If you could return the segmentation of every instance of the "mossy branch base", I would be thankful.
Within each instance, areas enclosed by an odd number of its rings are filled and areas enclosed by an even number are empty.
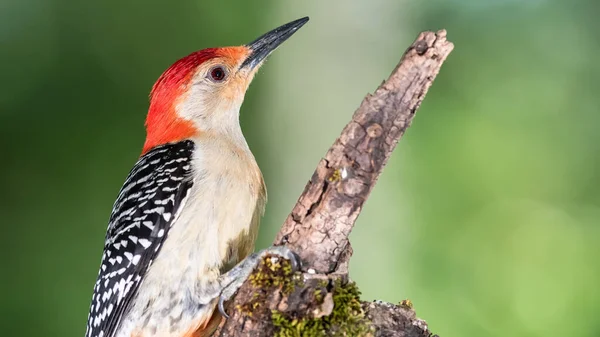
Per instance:
[[[409,300],[398,305],[382,302],[360,302],[360,292],[355,284],[342,275],[325,275],[293,272],[289,262],[276,256],[266,256],[250,278],[250,286],[243,289],[237,296],[238,305],[229,305],[230,319],[237,324],[221,325],[215,336],[265,336],[288,337],[343,336],[387,336],[432,337],[425,322],[417,318]]]

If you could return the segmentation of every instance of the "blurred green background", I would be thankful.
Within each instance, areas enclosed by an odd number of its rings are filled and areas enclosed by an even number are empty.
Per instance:
[[[594,0],[568,1],[467,0],[239,1],[147,1],[0,0],[0,185],[1,324],[4,336],[82,336],[111,206],[124,179],[139,155],[144,137],[143,125],[152,83],[174,60],[204,47],[243,44],[274,27],[308,14],[312,20],[273,55],[249,89],[241,117],[245,134],[265,175],[270,199],[258,246],[267,247],[298,197],[315,166],[368,92],[372,92],[395,66],[402,53],[421,30],[446,28],[455,47],[369,200],[351,237],[355,252],[350,272],[361,288],[364,300],[381,299],[394,302],[410,297],[418,312],[440,336],[600,336],[600,129],[599,2]]]

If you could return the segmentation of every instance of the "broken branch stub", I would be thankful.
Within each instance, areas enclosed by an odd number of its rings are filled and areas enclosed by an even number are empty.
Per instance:
[[[350,256],[349,249],[348,236],[364,204],[398,141],[410,124],[427,91],[438,73],[442,64],[453,48],[453,44],[446,40],[446,30],[435,32],[423,32],[405,53],[400,62],[390,76],[373,94],[366,97],[338,138],[321,161],[295,206],[280,230],[274,242],[276,245],[286,244],[301,257],[306,269],[313,268],[319,273],[347,272],[339,269],[346,264]]]

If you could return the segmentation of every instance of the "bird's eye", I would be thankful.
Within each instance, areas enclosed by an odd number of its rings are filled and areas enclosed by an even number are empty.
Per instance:
[[[218,82],[220,82],[224,80],[227,74],[225,69],[224,68],[220,66],[216,66],[210,70],[210,77],[213,81]]]

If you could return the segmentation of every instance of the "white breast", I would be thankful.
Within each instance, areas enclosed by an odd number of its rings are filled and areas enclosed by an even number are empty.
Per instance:
[[[199,143],[193,163],[195,180],[185,207],[178,221],[177,228],[173,228],[173,233],[163,249],[178,254],[181,259],[197,259],[190,262],[196,267],[201,276],[207,271],[220,268],[224,261],[228,250],[228,243],[249,229],[261,195],[261,181],[256,180],[256,172],[260,173],[253,157],[249,157],[245,150],[235,149],[213,141],[209,142]]]

